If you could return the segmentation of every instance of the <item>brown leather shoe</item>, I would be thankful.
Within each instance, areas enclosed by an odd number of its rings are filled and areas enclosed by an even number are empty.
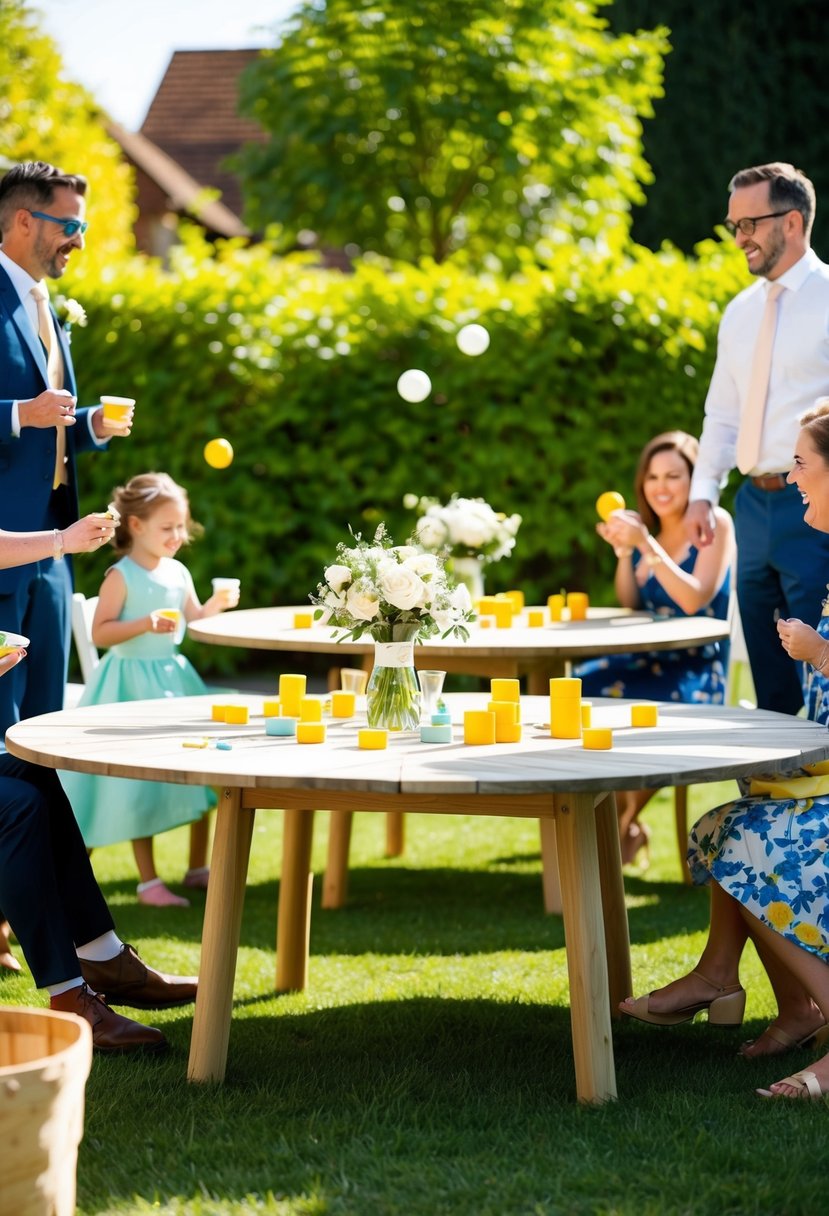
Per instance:
[[[107,962],[95,962],[79,959],[82,975],[89,987],[103,995],[107,1003],[122,1004],[141,1009],[163,1009],[191,1003],[196,999],[198,981],[197,977],[182,977],[166,975],[149,967],[141,960],[132,946],[125,943],[119,954]]]
[[[92,992],[85,983],[50,999],[50,1009],[74,1013],[88,1021],[92,1028],[93,1048],[99,1051],[113,1053],[140,1051],[161,1051],[168,1046],[167,1040],[159,1029],[148,1027],[124,1017],[108,1007],[98,994]]]

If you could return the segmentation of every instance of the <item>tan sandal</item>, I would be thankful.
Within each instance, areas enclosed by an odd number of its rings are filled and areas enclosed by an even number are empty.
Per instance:
[[[735,1027],[742,1023],[745,1008],[746,992],[740,984],[723,987],[717,986],[700,972],[696,970],[690,973],[699,977],[714,990],[715,994],[710,1000],[703,1000],[670,1012],[658,1013],[649,1009],[648,1004],[651,993],[635,999],[631,998],[619,1004],[620,1011],[626,1015],[649,1024],[673,1026],[692,1020],[697,1013],[707,1009],[709,1024]]]
[[[803,1070],[784,1078],[775,1084],[788,1084],[799,1091],[794,1095],[797,1099],[806,1098],[812,1100],[820,1099],[829,1092],[829,1088],[823,1089],[821,1083],[814,1072],[810,1070]],[[757,1089],[755,1093],[764,1098],[789,1098],[791,1095],[778,1094],[766,1089]]]
[[[767,1037],[780,1044],[779,1050],[756,1052],[746,1050],[760,1040],[750,1040],[743,1043],[738,1050],[738,1054],[748,1059],[753,1059],[784,1054],[791,1051],[808,1047],[822,1047],[829,1039],[829,1023],[825,1023],[800,1038],[796,1038],[773,1023],[767,1027],[759,1038]]]

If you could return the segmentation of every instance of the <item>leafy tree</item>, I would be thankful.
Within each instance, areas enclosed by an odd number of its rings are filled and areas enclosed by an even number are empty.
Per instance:
[[[39,29],[37,17],[22,0],[0,0],[0,173],[8,164],[28,160],[44,160],[89,178],[88,212],[91,225],[86,253],[71,270],[73,278],[107,262],[133,248],[132,172],[123,160],[118,145],[106,135],[105,117],[84,88],[63,79],[61,58],[53,41]]]
[[[382,0],[312,0],[302,6],[242,81],[242,106],[268,132],[267,142],[248,146],[236,160],[246,185],[249,221],[255,227],[278,223],[289,241],[310,229],[323,244],[374,251],[400,259],[441,261],[458,248],[478,259],[490,251],[509,261],[517,244],[532,247],[574,237],[620,242],[627,233],[630,204],[643,200],[642,183],[651,179],[641,152],[641,116],[648,116],[661,89],[662,55],[668,48],[663,30],[613,36],[597,13],[597,0],[451,0]]]

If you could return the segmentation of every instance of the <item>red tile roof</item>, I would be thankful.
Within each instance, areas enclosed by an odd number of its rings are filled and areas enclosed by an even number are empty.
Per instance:
[[[139,132],[169,155],[198,183],[221,190],[223,203],[238,216],[242,214],[242,197],[236,179],[219,166],[245,142],[264,139],[264,133],[258,123],[237,113],[239,74],[260,55],[257,49],[175,51]]]
[[[107,131],[120,145],[125,155],[138,170],[143,172],[161,191],[170,209],[176,212],[190,214],[199,220],[207,230],[220,236],[231,237],[248,235],[248,230],[238,217],[220,201],[205,201],[202,196],[204,187],[144,135],[128,131],[113,121],[109,121]]]

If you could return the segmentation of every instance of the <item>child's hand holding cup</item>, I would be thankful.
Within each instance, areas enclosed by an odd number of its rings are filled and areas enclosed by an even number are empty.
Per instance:
[[[238,604],[240,597],[240,578],[231,578],[217,577],[212,579],[213,598],[217,601],[216,606],[218,610],[222,611],[233,608]]]
[[[114,436],[127,436],[130,432],[134,413],[135,399],[116,396],[102,396],[100,398],[103,414],[103,426],[106,432]]]
[[[182,619],[182,614],[179,609],[165,608],[154,610],[150,615],[152,627],[152,632],[159,633],[173,633],[178,630]]]

